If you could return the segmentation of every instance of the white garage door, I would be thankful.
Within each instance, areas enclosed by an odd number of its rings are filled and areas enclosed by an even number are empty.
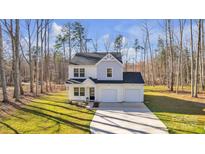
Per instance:
[[[125,98],[124,98],[126,102],[142,102],[142,94],[141,90],[137,89],[125,89]]]
[[[117,90],[115,89],[103,89],[101,92],[101,101],[104,102],[116,102],[117,100]]]

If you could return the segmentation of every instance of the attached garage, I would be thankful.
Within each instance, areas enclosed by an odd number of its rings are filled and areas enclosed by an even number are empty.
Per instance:
[[[124,101],[127,102],[143,102],[143,93],[141,92],[144,92],[140,89],[125,89],[124,92]]]
[[[101,92],[101,101],[104,102],[117,102],[117,89],[102,89]]]

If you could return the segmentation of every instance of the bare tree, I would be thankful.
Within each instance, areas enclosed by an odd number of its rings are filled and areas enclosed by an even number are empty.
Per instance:
[[[199,19],[198,22],[198,47],[196,55],[196,61],[195,76],[194,91],[194,97],[198,97],[198,76],[199,62],[199,55],[201,48],[201,19]]]
[[[25,22],[27,31],[28,41],[28,45],[29,59],[29,65],[30,79],[30,92],[33,93],[33,67],[32,52],[31,47],[32,45],[31,40],[32,36],[31,29],[31,20],[26,20]]]
[[[0,76],[2,88],[3,94],[3,101],[1,101],[5,103],[8,102],[8,99],[6,87],[6,81],[5,76],[4,65],[3,50],[3,40],[2,31],[1,22],[0,25],[0,75],[2,76]]]
[[[183,57],[183,54],[182,56],[183,50],[183,33],[185,24],[185,20],[180,19],[179,21],[180,33],[180,46],[178,58],[177,74],[176,90],[176,93],[178,93],[179,81],[179,75],[182,75],[180,76],[181,78],[181,84],[183,90],[183,71],[182,73],[183,67],[182,68],[183,63],[182,61]],[[180,72],[181,69],[181,74]]]
[[[194,64],[193,49],[193,33],[192,22],[192,18],[190,21],[190,33],[191,37],[190,35],[190,41],[191,55],[191,95],[193,98],[194,94]]]
[[[43,44],[44,38],[43,31],[44,23],[43,25],[44,21],[45,20],[41,20],[40,27],[40,83],[41,89],[40,87],[41,91],[40,89],[41,93],[43,93],[43,83],[44,85],[43,80],[43,58],[44,60],[43,55]]]
[[[37,18],[36,23],[36,67],[35,71],[36,81],[36,90],[35,95],[37,96],[38,95],[38,91],[39,77],[39,72],[38,74],[39,69],[38,66],[39,68],[38,62],[39,64],[39,44],[38,46],[39,38],[39,21]]]
[[[111,43],[109,35],[108,37],[105,37],[104,40],[104,45],[106,52],[109,52],[111,47]]]
[[[204,40],[204,20],[202,20],[202,25],[201,23],[202,29],[201,27],[202,31],[201,34],[202,32],[202,39],[201,37],[202,41],[200,42],[202,42],[201,46],[200,55],[200,60],[199,58],[200,64],[200,79],[201,89],[204,90],[204,51],[205,47]]]
[[[170,57],[170,90],[173,91],[174,81],[174,75],[173,70],[174,72],[173,67],[173,58],[174,60],[173,49],[172,43],[173,41],[173,33],[171,27],[171,21],[170,18],[167,22],[168,26],[167,29],[168,27],[169,39],[169,43]]]
[[[94,39],[92,39],[92,44],[95,52],[99,51],[98,50],[98,39],[96,38]]]
[[[152,49],[150,41],[150,30],[147,23],[146,22],[143,26],[146,36],[148,48],[149,48],[149,52],[151,61],[151,74],[152,84],[154,87],[155,81],[155,76],[154,63]]]

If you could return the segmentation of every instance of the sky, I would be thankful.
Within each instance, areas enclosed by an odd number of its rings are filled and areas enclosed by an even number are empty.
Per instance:
[[[54,20],[53,25],[53,31],[55,36],[59,33],[61,26],[69,22],[79,21],[85,28],[87,32],[89,38],[98,39],[99,49],[101,51],[105,50],[103,42],[104,38],[109,36],[112,41],[113,41],[115,37],[119,34],[122,34],[126,39],[129,43],[131,47],[135,38],[138,38],[141,43],[142,43],[143,38],[143,33],[142,28],[143,24],[147,22],[151,30],[151,40],[153,47],[155,44],[154,40],[156,40],[158,36],[162,33],[161,28],[162,21],[160,20],[130,20],[126,19],[116,20],[108,19],[110,20],[104,19],[93,19],[87,20],[89,19],[81,20],[76,20],[72,19],[74,20]]]
[[[52,47],[55,43],[56,37],[61,31],[61,29],[65,23],[71,23],[77,21],[81,23],[84,26],[87,33],[87,38],[97,39],[98,41],[98,51],[105,51],[104,43],[104,39],[108,37],[110,38],[111,42],[114,42],[115,37],[120,34],[124,36],[124,41],[128,42],[129,56],[130,58],[134,59],[135,53],[135,51],[133,47],[134,41],[136,38],[139,40],[139,44],[143,47],[143,41],[145,36],[145,32],[143,30],[143,24],[147,24],[150,31],[150,37],[151,47],[153,51],[156,49],[158,40],[159,37],[163,38],[165,37],[164,28],[164,20],[158,19],[152,19],[148,20],[140,19],[76,19],[78,20],[72,19],[54,19],[53,21],[52,19],[50,44]],[[184,29],[184,35],[185,41],[189,40],[190,33],[189,28],[190,30],[189,20],[186,20],[186,23]],[[172,22],[174,29],[175,36],[179,38],[179,22],[177,18],[176,20],[172,20]],[[22,34],[25,38],[26,39],[27,35],[25,25],[25,21],[21,20],[22,27],[21,30]],[[197,34],[197,29],[196,22],[192,22],[194,23],[193,28],[194,34]],[[88,46],[90,51],[94,51],[94,49],[91,43],[89,43]],[[33,37],[33,41],[35,41],[35,34]]]
[[[156,48],[158,38],[164,36],[163,33],[163,21],[161,20],[143,20],[135,19],[137,20],[122,19],[118,20],[114,19],[83,19],[79,20],[69,19],[61,19],[63,20],[57,19],[59,20],[54,20],[52,24],[52,28],[53,38],[59,34],[61,29],[63,25],[69,22],[71,23],[75,21],[77,21],[81,23],[85,28],[87,33],[87,38],[97,39],[98,41],[98,51],[105,51],[104,44],[104,38],[109,37],[112,42],[114,42],[115,37],[120,34],[124,36],[125,40],[124,41],[128,42],[128,48],[130,48],[129,57],[133,57],[135,53],[134,52],[133,45],[134,41],[136,38],[138,39],[140,44],[143,46],[143,38],[145,34],[143,31],[143,26],[146,22],[150,30],[150,36],[151,44],[152,48]],[[90,49],[90,51],[94,50],[92,45],[91,43],[87,45]]]

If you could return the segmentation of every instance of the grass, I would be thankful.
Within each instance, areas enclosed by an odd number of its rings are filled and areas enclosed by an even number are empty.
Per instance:
[[[82,134],[86,133],[86,134],[90,133],[89,127],[91,122],[94,115],[94,111],[92,111],[72,105],[67,103],[67,99],[66,91],[58,93],[55,93],[43,96],[37,99],[33,99],[30,103],[24,105],[20,108],[16,105],[17,110],[13,113],[2,118],[0,118],[0,134],[10,134],[14,133],[19,134]]]
[[[178,134],[200,134],[205,133],[205,103],[204,96],[202,95],[198,98],[191,98],[190,93],[185,92],[181,92],[178,94],[172,93],[174,92],[169,92],[167,88],[164,86],[157,86],[153,87],[149,86],[145,86],[145,103],[150,109],[167,127],[169,131],[169,133]]]

